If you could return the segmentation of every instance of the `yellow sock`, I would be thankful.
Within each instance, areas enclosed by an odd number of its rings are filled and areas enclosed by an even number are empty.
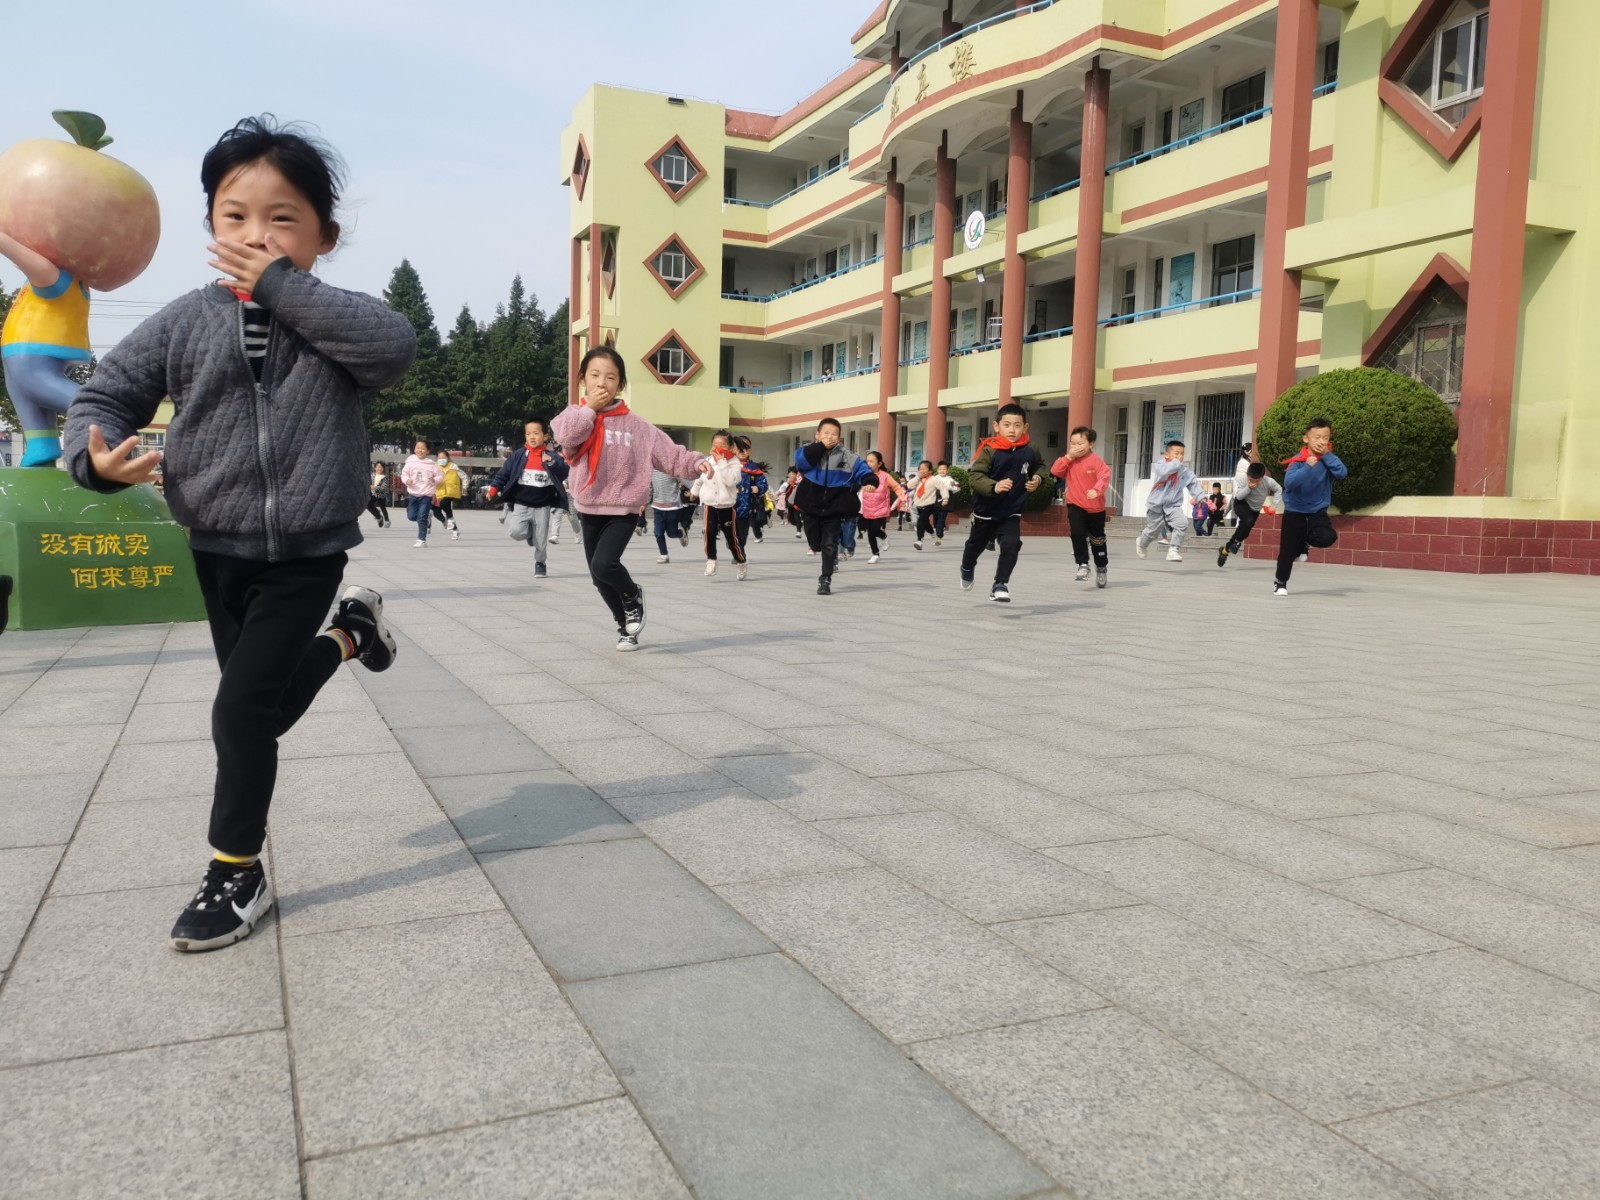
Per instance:
[[[215,859],[226,864],[247,866],[255,863],[260,855],[238,856],[227,855],[220,852],[214,852]]]

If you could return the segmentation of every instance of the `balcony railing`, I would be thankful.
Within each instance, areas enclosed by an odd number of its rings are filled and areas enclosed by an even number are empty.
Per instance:
[[[830,273],[807,280],[786,289],[764,296],[753,296],[740,293],[722,292],[722,299],[759,303],[767,303],[818,285],[831,279],[837,278],[883,261],[881,253]]]
[[[998,339],[974,343],[965,347],[955,348],[950,351],[949,357],[953,358],[969,356],[1000,348],[1002,342]]]
[[[922,355],[899,359],[899,366],[904,367],[909,367],[927,363],[931,357],[926,354]]]
[[[1099,327],[1113,327],[1158,318],[1163,315],[1181,313],[1197,308],[1217,307],[1222,305],[1244,301],[1261,294],[1261,288],[1252,288],[1228,293],[1102,319],[1097,323]]]
[[[1073,326],[1068,326],[1029,334],[1024,337],[1024,344],[1030,344],[1042,341],[1051,340],[1071,335]]]
[[[1117,162],[1106,169],[1108,175],[1192,144],[1263,119],[1273,111],[1273,105],[1264,105],[1220,124],[1177,139]],[[1319,86],[1311,92],[1314,99],[1330,93],[1335,89],[1337,80]]]
[[[756,387],[726,385],[722,390],[743,394],[758,395],[767,395],[876,373],[881,369],[876,364],[835,374],[830,374],[776,385]]]
[[[846,156],[838,165],[829,168],[773,200],[761,201],[730,197],[724,197],[724,203],[761,209],[768,209],[845,169],[850,165]]]

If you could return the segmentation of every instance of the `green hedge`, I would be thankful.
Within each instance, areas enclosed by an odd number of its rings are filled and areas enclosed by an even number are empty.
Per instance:
[[[1281,461],[1298,453],[1307,422],[1318,416],[1331,421],[1334,451],[1350,470],[1347,479],[1334,484],[1333,505],[1345,512],[1379,505],[1395,496],[1437,494],[1452,465],[1457,432],[1455,416],[1441,397],[1418,381],[1380,368],[1335,369],[1309,378],[1284,393],[1262,416],[1255,429],[1256,454],[1281,483],[1285,471]]]
[[[952,509],[966,510],[971,508],[972,494],[968,479],[969,473],[965,467],[950,466],[950,472],[959,484],[958,490],[952,495],[950,505]],[[1037,490],[1029,494],[1023,511],[1039,511],[1049,508],[1055,499],[1054,479],[1047,477]]]

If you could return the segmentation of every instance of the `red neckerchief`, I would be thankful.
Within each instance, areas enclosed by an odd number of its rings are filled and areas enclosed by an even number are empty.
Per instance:
[[[712,455],[721,460],[725,461],[736,456],[736,452],[727,448],[712,446]]]
[[[741,469],[742,473],[751,475],[764,474],[764,472],[753,464],[746,463],[741,465]]]
[[[538,455],[538,464],[541,468],[545,465],[546,457],[548,451],[546,445],[535,446],[525,443],[525,449],[527,450],[529,460],[533,460],[535,455]]]
[[[604,424],[607,420],[630,413],[625,401],[619,400],[604,410],[595,410],[595,424],[590,436],[586,442],[577,449],[577,454],[586,456],[589,478],[585,485],[585,491],[594,484],[604,444]],[[569,462],[576,460],[569,455]]]
[[[984,447],[992,447],[997,450],[1010,450],[1019,448],[1029,444],[1029,434],[1025,431],[1022,436],[1014,441],[999,435],[995,435],[984,439],[980,442],[976,453],[981,453]]]
[[[1298,462],[1307,462],[1312,453],[1309,446],[1302,446],[1299,452],[1292,457],[1281,461],[1281,465],[1286,466]],[[1332,443],[1330,439],[1328,446],[1322,453],[1325,454],[1332,451]],[[1321,455],[1318,455],[1320,461]]]

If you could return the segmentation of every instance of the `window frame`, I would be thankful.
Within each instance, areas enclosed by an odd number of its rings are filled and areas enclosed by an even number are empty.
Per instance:
[[[1477,76],[1481,69],[1479,47],[1486,44],[1489,12],[1485,10],[1474,14],[1455,24],[1441,27],[1432,35],[1432,66],[1430,78],[1430,96],[1425,101],[1434,113],[1464,105],[1481,98],[1484,92],[1483,79]],[[1443,48],[1447,35],[1463,29],[1469,30],[1470,36],[1466,52],[1462,57],[1467,69],[1467,85],[1464,90],[1446,99],[1441,96],[1441,72],[1443,64]],[[1481,61],[1486,66],[1486,55]]]

